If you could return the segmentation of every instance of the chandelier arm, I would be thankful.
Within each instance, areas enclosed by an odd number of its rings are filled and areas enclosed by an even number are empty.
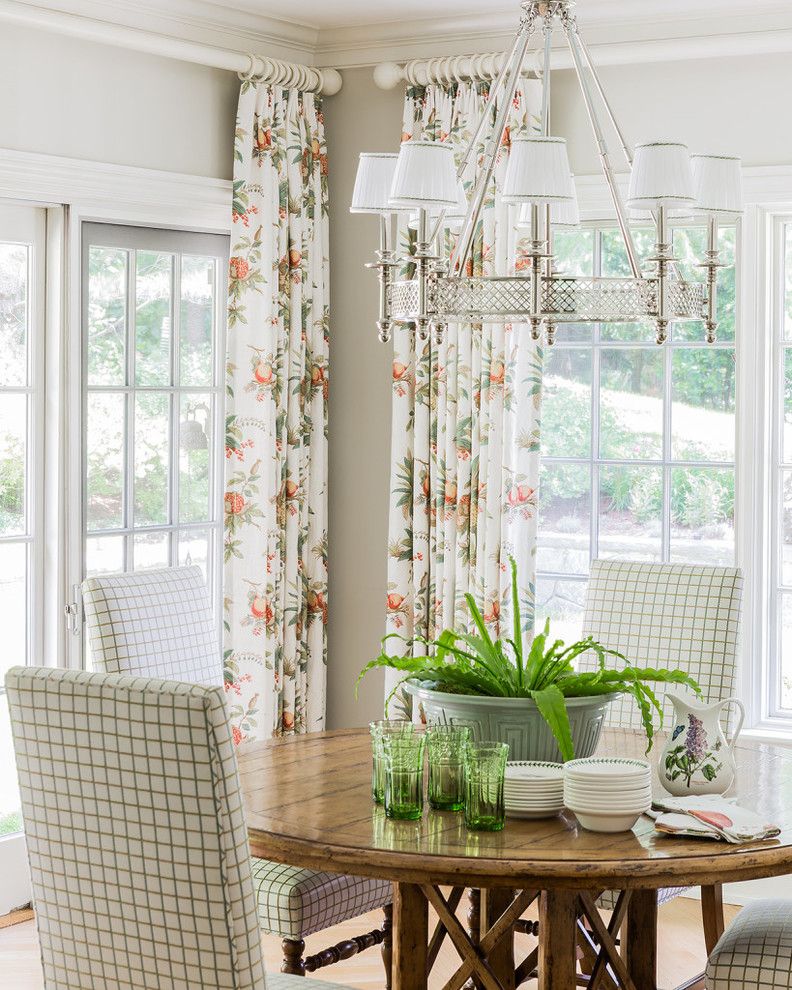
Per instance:
[[[486,129],[487,122],[496,103],[509,69],[516,55],[521,42],[521,32],[518,32],[511,50],[502,63],[502,69],[493,80],[489,90],[487,99],[473,136],[466,147],[457,172],[457,179],[462,179],[476,148]]]
[[[449,270],[453,274],[455,268],[462,270],[471,251],[476,229],[496,163],[497,157],[521,73],[522,67],[534,28],[535,17],[531,15],[522,23],[512,61],[506,71],[507,82],[503,84],[504,93],[493,130],[489,136],[484,156],[486,163],[475,186],[474,194],[453,253],[451,257]]]
[[[552,36],[552,19],[549,15],[544,20],[544,52],[543,61],[542,94],[541,127],[543,136],[549,136],[550,116],[551,46]]]
[[[625,245],[631,270],[636,279],[643,278],[631,232],[627,223],[625,210],[611,166],[607,144],[594,105],[584,70],[574,24],[571,27],[567,17],[562,17],[562,25],[572,57],[576,74],[597,145],[603,171],[611,196],[617,216],[618,223]]]
[[[605,109],[606,113],[618,139],[626,164],[632,167],[634,157],[633,152],[624,135],[609,101],[607,97],[599,75],[591,57],[588,47],[583,39],[578,36],[578,43],[588,69]]]

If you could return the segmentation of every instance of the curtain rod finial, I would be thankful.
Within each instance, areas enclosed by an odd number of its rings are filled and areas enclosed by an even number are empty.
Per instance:
[[[379,88],[386,90],[390,90],[394,88],[404,81],[404,73],[402,67],[392,62],[385,62],[377,65],[374,70],[374,81]]]
[[[342,89],[343,81],[341,74],[337,69],[329,68],[324,68],[321,70],[322,82],[321,92],[325,96],[332,96],[337,94]]]

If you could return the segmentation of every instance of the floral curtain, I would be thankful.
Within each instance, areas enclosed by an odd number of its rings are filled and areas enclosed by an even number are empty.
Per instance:
[[[495,635],[509,618],[509,556],[514,556],[519,566],[521,609],[527,629],[533,625],[542,352],[526,325],[449,325],[439,344],[433,339],[424,342],[402,327],[394,330],[392,449],[386,632],[403,635],[407,651],[414,636],[432,637],[448,626],[469,624],[463,596],[469,592],[482,604],[485,617]],[[516,236],[514,209],[499,202],[496,191],[507,165],[511,136],[537,129],[541,95],[539,85],[527,79],[514,99],[509,127],[501,149],[467,274],[498,275],[519,270],[528,242]],[[402,140],[418,138],[452,142],[459,160],[478,122],[487,96],[486,85],[468,83],[449,88],[434,86],[406,91]],[[400,234],[401,253],[408,253],[415,237],[405,227]],[[474,160],[463,182],[470,196],[478,165]],[[399,682],[400,675],[388,670],[386,693]],[[420,642],[412,642],[413,654],[425,651]],[[399,277],[409,277],[408,265]]]
[[[234,151],[233,220],[229,281],[224,569],[224,650],[225,678],[235,741],[324,728],[327,601],[328,224],[327,159],[321,102],[316,95],[243,81],[240,95]]]

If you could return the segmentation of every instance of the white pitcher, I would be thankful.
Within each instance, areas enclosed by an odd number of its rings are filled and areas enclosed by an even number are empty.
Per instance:
[[[674,709],[674,719],[670,734],[658,765],[658,775],[663,786],[674,796],[696,795],[709,793],[722,794],[732,785],[736,770],[734,747],[742,727],[745,713],[742,703],[735,697],[707,705],[670,691],[667,696],[671,699]],[[730,742],[725,737],[721,723],[722,711],[732,703],[739,709],[738,723]]]

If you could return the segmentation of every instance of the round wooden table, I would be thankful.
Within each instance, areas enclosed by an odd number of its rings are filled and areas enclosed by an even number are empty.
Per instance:
[[[657,888],[701,885],[708,945],[718,936],[720,883],[792,873],[792,749],[750,742],[738,745],[737,800],[781,827],[779,839],[742,846],[659,835],[646,816],[628,833],[598,834],[580,828],[573,813],[538,821],[508,820],[500,833],[467,832],[460,814],[427,810],[420,822],[391,822],[370,798],[371,741],[366,730],[345,730],[277,739],[241,748],[239,759],[252,854],[285,863],[341,873],[390,879],[394,882],[393,990],[426,990],[428,973],[442,938],[448,936],[461,956],[460,968],[445,990],[460,988],[472,974],[486,990],[510,990],[538,965],[540,990],[570,990],[575,986],[576,944],[581,916],[599,949],[598,970],[608,964],[627,990],[653,990],[656,986]],[[539,945],[532,955],[515,967],[513,949],[514,924],[535,899],[539,902]],[[474,945],[453,911],[464,888],[482,889],[481,934]],[[642,756],[646,741],[635,731],[605,731],[598,752],[613,755]],[[601,919],[594,902],[602,890],[623,891],[609,926]],[[441,924],[430,941],[428,930],[428,904],[437,911]],[[624,920],[628,926],[619,952],[614,940]]]

